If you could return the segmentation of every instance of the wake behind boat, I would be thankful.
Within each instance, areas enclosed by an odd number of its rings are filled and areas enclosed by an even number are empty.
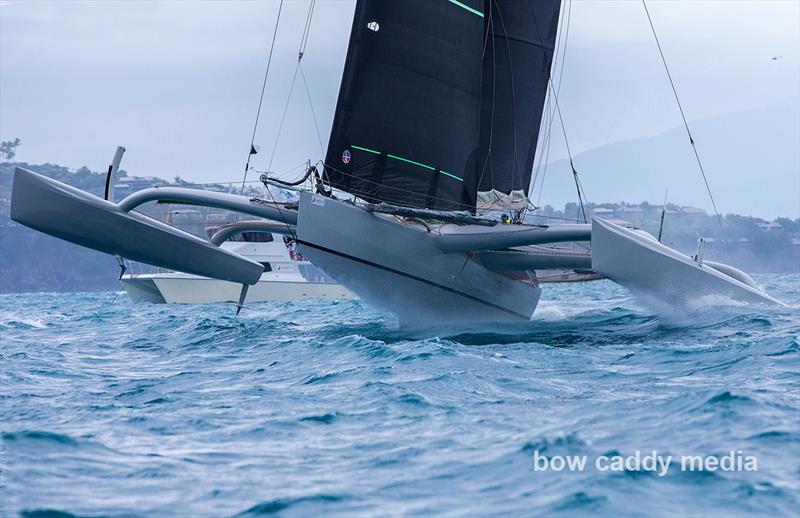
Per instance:
[[[396,315],[403,324],[420,325],[521,321],[530,319],[540,299],[540,272],[565,271],[562,280],[606,278],[673,303],[686,299],[675,295],[684,292],[692,296],[719,295],[759,303],[779,303],[724,264],[693,267],[681,253],[601,221],[536,225],[525,222],[535,210],[528,198],[541,129],[561,110],[550,77],[559,26],[561,0],[519,2],[430,0],[422,2],[358,0],[327,154],[319,169],[310,165],[300,182],[288,182],[265,173],[264,186],[276,185],[301,189],[299,203],[173,187],[146,189],[113,204],[114,177],[122,153],[118,152],[110,167],[105,200],[18,168],[15,173],[10,216],[19,223],[90,248],[145,263],[240,284],[239,306],[264,274],[264,265],[214,240],[204,241],[141,215],[136,208],[153,201],[216,207],[260,218],[292,237],[302,254],[365,301]],[[574,164],[572,169],[580,206],[584,196]],[[553,101],[552,117],[545,114],[547,100]],[[251,142],[246,174],[256,149]]]

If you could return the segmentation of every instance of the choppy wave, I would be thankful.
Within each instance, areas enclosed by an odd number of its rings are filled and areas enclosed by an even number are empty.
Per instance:
[[[38,516],[208,515],[213,516],[399,514],[544,515],[797,515],[800,506],[800,280],[797,275],[760,277],[774,295],[790,304],[788,309],[749,308],[708,299],[682,314],[642,306],[621,289],[607,282],[546,287],[540,309],[529,324],[408,331],[357,301],[254,304],[237,316],[228,304],[198,307],[134,304],[112,294],[33,294],[0,296],[2,452],[5,513]],[[666,477],[640,470],[617,472],[538,472],[533,469],[533,452],[545,455],[627,456],[637,450],[674,455],[724,455],[733,450],[758,457],[758,472],[680,471],[673,460]]]

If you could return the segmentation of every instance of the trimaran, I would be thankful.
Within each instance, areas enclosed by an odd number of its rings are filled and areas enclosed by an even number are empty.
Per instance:
[[[632,289],[676,304],[709,294],[741,301],[780,304],[737,268],[679,254],[646,233],[596,218],[590,223],[536,225],[523,222],[556,43],[561,0],[433,0],[411,1],[358,0],[331,134],[324,163],[316,174],[320,180],[294,203],[177,187],[143,189],[114,204],[113,187],[123,149],[119,150],[109,170],[105,200],[18,167],[14,174],[11,219],[37,230],[116,257],[243,284],[239,305],[245,301],[247,287],[260,280],[263,265],[140,213],[136,209],[146,202],[189,204],[225,209],[255,217],[269,230],[292,234],[300,253],[367,302],[395,314],[402,323],[413,325],[522,321],[530,320],[542,293],[536,271],[556,269],[598,274]],[[502,223],[485,215],[497,209],[518,215]],[[582,248],[557,245],[578,242],[590,244]],[[252,220],[242,228],[254,229]]]

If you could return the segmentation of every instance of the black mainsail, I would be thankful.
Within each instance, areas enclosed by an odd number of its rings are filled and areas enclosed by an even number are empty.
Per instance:
[[[487,194],[506,207],[515,192],[527,193],[554,47],[560,0],[358,0],[325,166],[332,186],[370,201],[382,201],[403,206],[447,210],[474,210],[477,204],[484,206]]]
[[[457,5],[446,0],[395,1],[375,0],[358,0],[356,8],[344,73],[326,159],[326,171],[333,186],[371,201],[382,201],[405,206],[458,210],[474,206],[477,185],[474,173],[478,147],[482,60],[483,29],[482,0],[465,0]]]

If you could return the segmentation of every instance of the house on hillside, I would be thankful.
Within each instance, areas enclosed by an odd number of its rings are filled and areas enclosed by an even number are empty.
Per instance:
[[[140,177],[132,176],[127,176],[119,179],[116,184],[115,187],[116,192],[126,195],[136,191],[152,187],[168,185],[166,181],[160,178],[153,176]]]
[[[779,230],[783,229],[783,225],[782,225],[776,221],[772,221],[768,222],[764,222],[758,223],[758,227],[762,229],[762,230],[771,231]]]
[[[626,227],[633,227],[632,223],[626,220],[620,219],[609,219],[605,220],[607,221],[614,224]]]

